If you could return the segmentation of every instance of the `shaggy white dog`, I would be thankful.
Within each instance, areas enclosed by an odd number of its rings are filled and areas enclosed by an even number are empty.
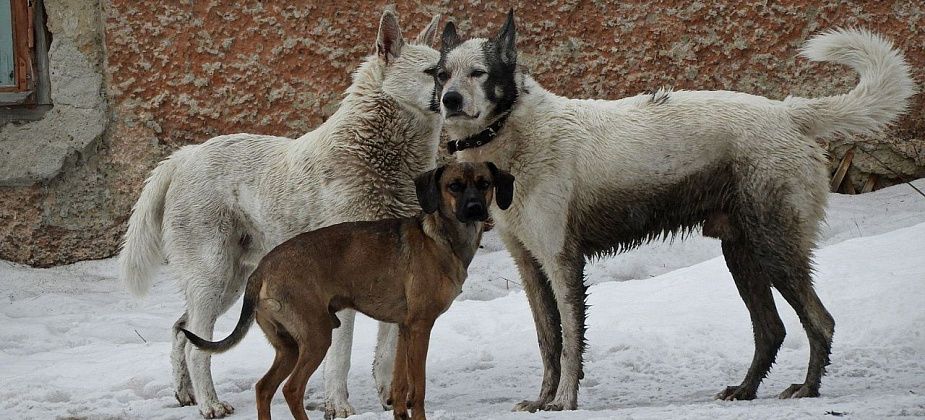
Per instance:
[[[132,212],[121,257],[121,274],[127,288],[140,297],[149,289],[153,270],[166,258],[187,300],[187,309],[174,326],[173,366],[177,398],[183,406],[197,402],[203,417],[223,417],[234,409],[217,398],[211,375],[209,354],[189,344],[179,327],[211,340],[215,321],[240,297],[247,279],[261,257],[283,241],[299,233],[342,222],[410,216],[419,211],[412,177],[434,167],[441,120],[436,103],[433,76],[439,55],[431,46],[439,20],[436,16],[412,44],[404,43],[396,16],[388,10],[381,17],[375,52],[357,69],[338,111],[317,129],[297,139],[245,134],[219,136],[199,145],[182,147],[153,170]],[[325,367],[327,416],[346,417],[354,412],[347,401],[346,378],[349,367],[354,311],[343,311]],[[388,396],[394,350],[395,326],[381,323],[374,372],[383,404]]]
[[[540,397],[516,405],[515,410],[575,410],[585,344],[586,289],[582,278],[586,258],[617,252],[647,241],[694,230],[721,239],[725,260],[751,316],[756,349],[750,369],[741,384],[723,389],[718,399],[751,399],[773,363],[785,333],[770,290],[775,287],[800,317],[811,346],[807,378],[780,393],[781,398],[816,397],[831,348],[834,322],[812,288],[811,254],[827,196],[826,158],[814,138],[839,133],[864,133],[879,130],[903,112],[915,88],[904,59],[884,38],[862,30],[835,30],[808,41],[802,54],[810,59],[851,65],[861,76],[857,87],[845,94],[820,98],[789,98],[779,101],[742,93],[722,91],[663,91],[616,101],[568,99],[547,91],[517,65],[513,11],[496,38],[460,40],[451,22],[444,32],[439,81],[450,151],[459,150],[460,161],[491,161],[517,178],[513,205],[506,211],[491,211],[502,238],[518,265],[535,320],[544,368]]]

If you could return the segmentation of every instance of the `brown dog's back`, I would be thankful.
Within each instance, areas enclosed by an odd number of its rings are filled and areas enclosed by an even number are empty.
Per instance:
[[[304,302],[308,299],[323,301],[331,314],[345,308],[355,309],[379,320],[390,322],[400,322],[406,306],[399,304],[405,301],[404,281],[408,275],[412,250],[405,248],[410,243],[420,243],[414,229],[418,219],[406,218],[364,222],[348,222],[300,234],[271,251],[263,260],[254,275],[263,285],[259,299],[275,299],[281,302]]]

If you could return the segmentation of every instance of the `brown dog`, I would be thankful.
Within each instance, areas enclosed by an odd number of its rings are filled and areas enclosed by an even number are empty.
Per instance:
[[[303,402],[307,380],[320,364],[331,342],[331,331],[340,325],[335,312],[348,307],[381,321],[399,323],[399,335],[391,394],[395,419],[406,419],[411,407],[414,419],[424,419],[425,367],[430,331],[437,317],[447,309],[458,294],[467,275],[467,268],[477,250],[489,206],[494,197],[500,209],[506,209],[512,201],[514,177],[489,163],[459,163],[441,167],[420,175],[414,181],[423,213],[416,217],[340,224],[301,234],[281,244],[264,257],[247,283],[241,317],[230,336],[219,342],[206,341],[187,331],[182,331],[194,345],[207,351],[222,352],[237,344],[244,336],[255,318],[277,352],[273,365],[256,386],[258,418],[270,419],[270,402],[281,382],[289,376],[283,392],[294,418],[307,420]]]

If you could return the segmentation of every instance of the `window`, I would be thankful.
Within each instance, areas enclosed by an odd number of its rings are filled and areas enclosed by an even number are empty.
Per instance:
[[[44,7],[41,0],[0,0],[0,124],[13,120],[27,120],[40,118],[51,105],[48,78],[48,59],[47,55],[50,35],[45,29]]]

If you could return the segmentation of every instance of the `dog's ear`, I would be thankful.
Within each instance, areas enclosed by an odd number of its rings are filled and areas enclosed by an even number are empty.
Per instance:
[[[421,45],[432,46],[436,40],[436,36],[441,16],[439,14],[435,14],[429,24],[420,32],[416,38],[415,43]]]
[[[505,64],[510,65],[515,65],[517,57],[516,44],[516,29],[514,21],[514,12],[512,7],[508,13],[507,18],[498,35],[497,36],[496,41],[501,61]]]
[[[441,50],[445,53],[459,45],[461,42],[460,38],[457,32],[455,24],[451,21],[446,23],[441,39]]]
[[[515,178],[511,173],[499,169],[491,162],[485,162],[486,165],[492,174],[493,180],[495,187],[495,200],[498,206],[501,210],[505,210],[509,208],[513,199],[514,184]]]
[[[440,196],[439,185],[440,178],[444,170],[443,166],[421,174],[415,177],[414,181],[416,189],[416,194],[420,205],[423,211],[428,214],[435,212],[439,207]]]
[[[376,44],[376,54],[387,64],[392,60],[399,57],[404,43],[401,32],[397,16],[391,8],[386,8],[381,17]]]

